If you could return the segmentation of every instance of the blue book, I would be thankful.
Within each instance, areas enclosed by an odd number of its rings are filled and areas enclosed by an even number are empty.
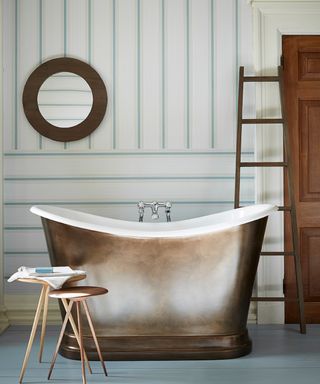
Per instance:
[[[53,267],[37,267],[36,269],[35,267],[35,272],[38,273],[53,273]]]

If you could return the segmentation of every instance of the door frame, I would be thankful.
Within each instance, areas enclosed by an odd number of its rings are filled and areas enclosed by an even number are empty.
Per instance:
[[[257,74],[270,75],[276,75],[282,51],[282,35],[320,35],[320,27],[319,23],[320,13],[320,0],[314,0],[307,3],[300,1],[285,0],[276,2],[272,1],[252,0],[251,4],[253,11],[253,43],[254,65]],[[283,296],[284,261],[282,256],[270,257],[263,257],[259,264],[257,279],[258,296]],[[267,202],[270,195],[280,206],[283,202],[283,187],[282,174],[280,169],[276,175],[278,182],[274,183],[274,174],[270,175],[265,169],[259,169],[256,173],[256,202]],[[271,160],[275,148],[282,148],[282,134],[275,135],[267,126],[264,130],[257,126],[255,147],[256,157],[259,161]],[[280,111],[277,92],[267,84],[257,88],[256,97],[257,112],[262,110],[261,117],[267,117],[269,111]],[[258,302],[257,313],[257,323],[284,323],[284,304],[280,302]],[[272,227],[269,226],[265,243],[267,248],[275,250],[283,249],[284,241],[283,226],[284,222],[282,213],[278,213],[276,218],[272,218]]]

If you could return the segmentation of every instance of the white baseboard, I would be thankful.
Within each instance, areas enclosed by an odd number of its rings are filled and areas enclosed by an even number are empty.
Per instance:
[[[1,306],[0,309],[0,334],[6,330],[10,325],[8,318],[6,314],[6,310],[4,306]]]
[[[37,306],[39,295],[5,295],[4,300],[6,310],[6,314],[8,325],[27,325],[32,324]],[[49,300],[48,312],[48,316],[47,323],[54,325],[61,324],[61,317],[58,304],[56,300]]]

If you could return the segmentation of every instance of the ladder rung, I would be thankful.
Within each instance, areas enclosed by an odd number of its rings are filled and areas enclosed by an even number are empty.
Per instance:
[[[292,252],[276,251],[273,251],[269,252],[260,252],[261,256],[292,256],[295,254],[291,251]]]
[[[279,82],[279,77],[277,76],[244,76],[243,79],[244,82]]]
[[[278,211],[291,211],[291,206],[278,206]]]
[[[240,162],[240,167],[283,167],[287,166],[287,163],[285,162]]]
[[[242,119],[241,122],[243,124],[283,124],[283,119],[281,118],[261,118],[259,119]]]
[[[257,301],[264,302],[297,302],[298,300],[297,298],[293,298],[277,297],[251,297],[251,301],[259,302]]]

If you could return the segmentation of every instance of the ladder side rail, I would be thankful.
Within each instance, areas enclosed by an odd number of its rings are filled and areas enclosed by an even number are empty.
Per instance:
[[[290,147],[286,114],[286,110],[284,98],[283,67],[279,66],[278,69],[280,92],[281,110],[283,121],[283,137],[285,149],[285,155],[287,163],[287,176],[288,192],[291,209],[291,222],[292,242],[294,257],[295,271],[296,281],[300,320],[300,330],[302,334],[306,333],[306,328],[304,312],[304,301],[302,277],[301,264],[298,230],[293,184],[293,174],[292,161]]]
[[[242,65],[239,69],[239,80],[238,99],[238,103],[237,126],[237,130],[236,153],[236,159],[235,182],[235,187],[234,204],[234,208],[239,208],[240,204],[240,173],[241,153],[242,131],[242,125],[243,103],[243,90],[244,68]]]

